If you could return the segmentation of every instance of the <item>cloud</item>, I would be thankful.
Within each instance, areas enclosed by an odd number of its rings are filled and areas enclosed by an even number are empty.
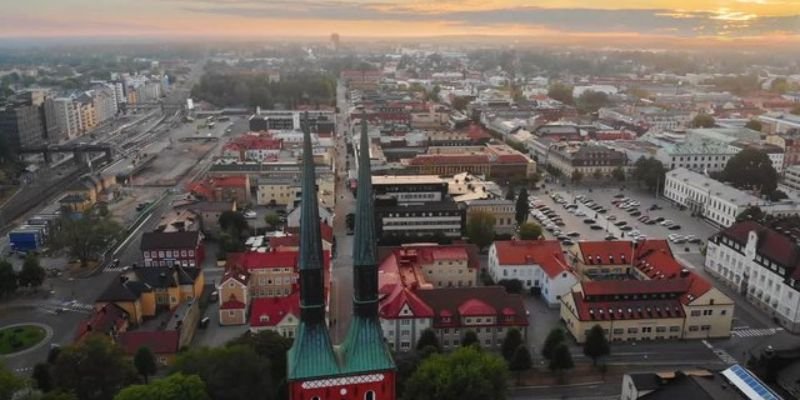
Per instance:
[[[319,0],[276,0],[267,2],[252,0],[176,0],[186,12],[252,18],[292,20],[297,19],[341,21],[433,21],[454,26],[501,30],[508,26],[539,28],[568,32],[588,33],[629,32],[644,34],[662,34],[669,31],[672,35],[688,37],[702,35],[755,36],[778,32],[800,35],[800,16],[763,16],[722,8],[717,10],[697,11],[658,9],[624,9],[550,8],[515,6],[460,10],[446,7],[423,8],[417,3],[399,3],[375,0],[369,2],[346,0],[329,1]],[[763,0],[742,0],[745,1],[767,3]]]

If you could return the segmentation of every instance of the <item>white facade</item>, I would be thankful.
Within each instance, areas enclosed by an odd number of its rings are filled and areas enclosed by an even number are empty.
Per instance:
[[[46,115],[48,122],[52,121],[57,130],[58,141],[72,139],[80,135],[81,121],[81,114],[79,109],[73,99],[68,97],[62,97],[61,98],[47,99],[46,104],[45,113],[51,115]],[[50,133],[52,129],[48,128],[48,136],[51,137]]]
[[[97,123],[101,123],[114,117],[118,111],[118,106],[114,89],[108,86],[102,85],[94,89],[92,98],[95,111],[96,119]]]
[[[565,270],[560,271],[550,276],[542,266],[531,260],[530,264],[521,264],[517,265],[501,264],[498,258],[498,251],[494,243],[490,248],[488,258],[488,270],[490,275],[495,282],[505,279],[516,279],[521,281],[523,286],[527,290],[534,288],[540,288],[542,296],[550,307],[560,306],[560,299],[562,295],[569,292],[578,281],[574,274]]]
[[[262,162],[272,157],[276,157],[280,154],[280,149],[247,149],[245,152],[245,158],[246,160]]]
[[[796,165],[790,166],[784,171],[783,181],[782,183],[793,190],[800,191],[800,165]]]
[[[421,335],[424,330],[432,327],[432,318],[416,318],[410,307],[406,303],[401,310],[397,318],[380,318],[381,325],[385,340],[391,349],[398,351],[408,351],[415,348]]]
[[[796,332],[800,330],[800,281],[791,278],[793,270],[796,266],[785,266],[775,262],[759,251],[760,241],[778,233],[772,233],[763,236],[753,230],[748,232],[746,244],[738,242],[722,232],[708,242],[705,264],[707,270],[746,296],[748,300],[759,306],[781,322],[786,328]],[[786,249],[787,253],[793,249]]]
[[[690,171],[684,168],[680,168],[666,173],[666,180],[664,188],[664,196],[669,199],[694,211],[701,213],[704,217],[721,226],[726,227],[734,223],[737,216],[750,205],[759,205],[763,203],[759,198],[714,180],[705,175]]]

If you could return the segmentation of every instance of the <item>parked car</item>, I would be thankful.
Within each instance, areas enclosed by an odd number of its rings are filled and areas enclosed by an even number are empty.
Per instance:
[[[563,240],[562,239],[561,244],[565,246],[570,246],[574,245],[574,242],[568,239],[567,240]]]
[[[586,218],[588,219],[584,219],[583,222],[586,224],[595,224],[595,220],[590,218]]]
[[[619,221],[613,224],[618,227],[626,226],[627,224],[627,222],[625,221]]]
[[[567,236],[572,237],[579,237],[580,235],[580,233],[576,231],[572,231],[568,233],[567,232]]]
[[[681,228],[681,226],[676,224],[674,225],[672,225],[667,228],[670,230],[680,230]]]
[[[619,194],[615,194],[614,197],[620,199],[625,197],[625,195],[621,193],[617,193]]]
[[[582,211],[577,211],[575,214],[576,216],[581,217],[585,217],[586,215],[586,213]]]
[[[607,220],[612,221],[616,221],[617,219],[617,217],[613,215],[611,215],[607,217]]]
[[[596,225],[592,225],[591,224],[590,229],[595,230],[602,230],[603,228],[602,226],[598,225],[594,224]]]
[[[633,228],[629,226],[625,225],[627,226],[623,226],[619,228],[622,232],[623,231],[627,232],[632,230]]]
[[[638,211],[634,211],[630,213],[631,216],[636,217],[643,215]]]
[[[660,223],[666,220],[665,219],[664,217],[658,217],[653,220],[657,223]]]
[[[665,226],[669,226],[673,224],[674,224],[674,222],[670,220],[666,219],[668,220],[662,220],[660,223],[660,225]]]
[[[617,240],[617,237],[613,235],[609,235],[605,237],[605,240],[610,241]]]
[[[248,210],[244,212],[243,215],[246,219],[254,219],[257,217],[257,213],[255,211],[251,210]]]
[[[652,219],[649,219],[643,222],[646,224],[649,225],[654,225],[656,224],[656,220]]]

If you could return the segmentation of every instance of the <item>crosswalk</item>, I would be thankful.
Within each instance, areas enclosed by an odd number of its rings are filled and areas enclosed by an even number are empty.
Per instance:
[[[728,365],[738,364],[738,361],[725,350],[714,347],[712,344],[705,340],[702,340],[702,343],[708,348],[724,363]]]
[[[50,300],[39,305],[39,308],[47,312],[55,314],[66,312],[90,313],[93,309],[93,305],[80,303],[74,300],[68,301]]]
[[[783,330],[783,328],[765,328],[759,329],[743,327],[744,328],[735,328],[731,332],[732,336],[741,337],[751,337],[770,336],[775,334]]]

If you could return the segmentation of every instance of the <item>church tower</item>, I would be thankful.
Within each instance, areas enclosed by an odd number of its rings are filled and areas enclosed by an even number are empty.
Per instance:
[[[294,400],[395,400],[395,365],[384,339],[378,316],[378,297],[377,258],[369,146],[366,121],[362,121],[358,166],[358,181],[353,260],[353,279],[354,283],[353,314],[345,340],[340,346],[332,347],[325,323],[321,241],[311,139],[307,124],[304,124],[303,184],[302,190],[300,265],[301,305],[301,323],[288,358],[288,374],[290,398]]]

